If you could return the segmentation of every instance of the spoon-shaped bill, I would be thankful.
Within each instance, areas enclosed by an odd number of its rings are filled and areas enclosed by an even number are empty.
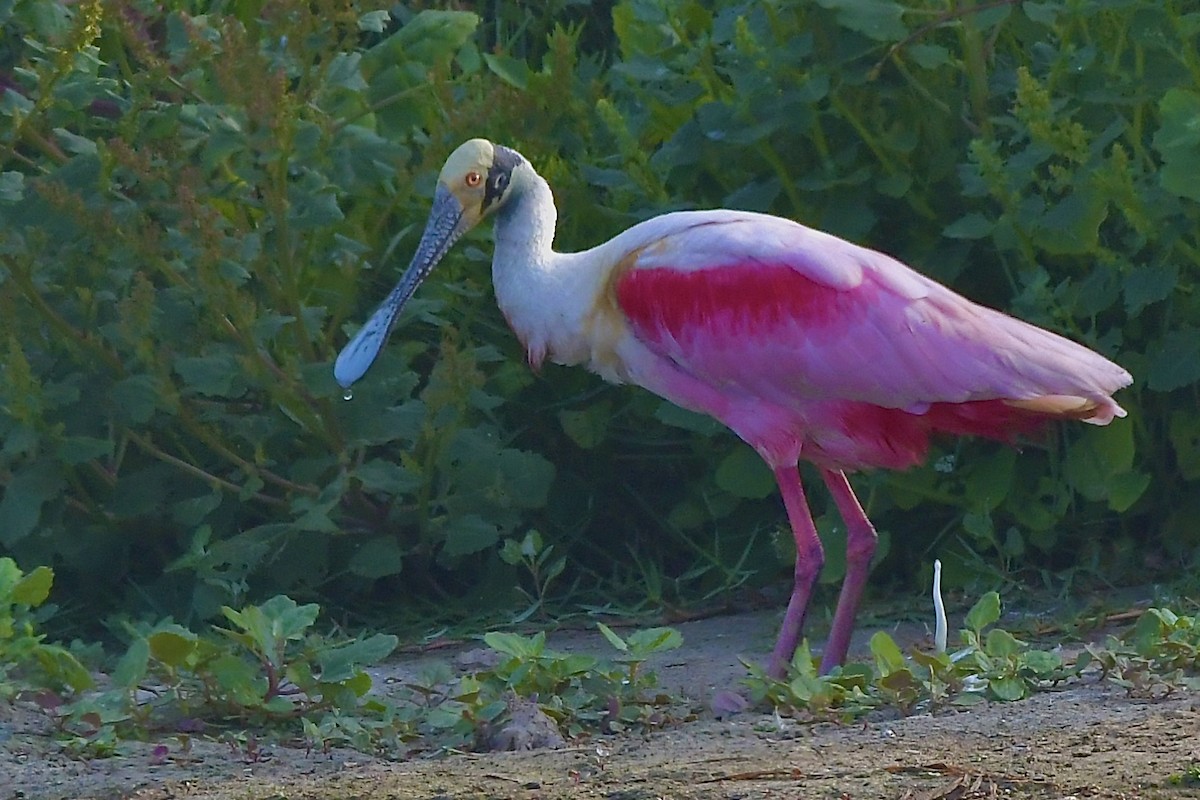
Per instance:
[[[419,286],[449,249],[468,228],[460,201],[443,184],[439,184],[434,196],[433,205],[416,253],[397,284],[367,321],[338,355],[334,367],[334,376],[340,387],[349,388],[366,373],[382,349],[403,307]]]

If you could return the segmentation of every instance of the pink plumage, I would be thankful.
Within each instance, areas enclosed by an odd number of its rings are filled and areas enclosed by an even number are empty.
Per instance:
[[[931,433],[974,435],[1009,441],[1056,417],[1068,417],[1104,423],[1124,413],[1109,395],[1129,382],[1128,373],[1095,353],[1060,336],[972,303],[891,258],[778,218],[733,212],[699,212],[675,216],[680,224],[657,239],[653,256],[638,255],[616,279],[617,302],[638,341],[667,364],[728,397],[748,401],[735,407],[755,417],[769,407],[788,430],[765,430],[766,441],[746,437],[776,467],[801,457],[832,469],[905,468],[923,460]],[[686,393],[669,399],[712,413],[738,431],[742,422]],[[798,438],[799,452],[773,456],[772,435]],[[761,234],[749,259],[740,243],[753,233]],[[684,266],[693,252],[702,251],[705,264],[697,269]]]
[[[1053,333],[973,303],[889,257],[780,218],[742,212],[716,211],[668,214],[631,229],[600,249],[618,244],[626,249],[612,278],[616,303],[637,344],[624,348],[633,380],[678,404],[717,417],[757,451],[774,471],[796,539],[797,557],[792,595],[768,669],[781,678],[797,646],[812,589],[824,558],[795,464],[802,458],[816,464],[847,526],[847,570],[822,662],[823,672],[844,661],[877,536],[846,479],[845,471],[876,467],[903,469],[922,462],[934,434],[978,435],[1005,441],[1036,432],[1053,419],[1075,419],[1103,425],[1126,413],[1110,396],[1132,381],[1127,371],[1090,350]]]
[[[561,364],[582,364],[608,380],[639,385],[684,407],[713,415],[758,451],[774,472],[798,547],[793,590],[768,671],[782,678],[794,653],[823,554],[796,468],[801,457],[815,463],[847,528],[846,574],[822,662],[823,671],[843,662],[877,537],[851,488],[844,471],[873,467],[904,468],[922,461],[934,434],[967,434],[1009,440],[1059,417],[1104,425],[1125,413],[1110,395],[1131,382],[1128,372],[1082,345],[967,300],[889,257],[775,216],[727,210],[670,213],[646,221],[587,251],[563,254],[552,250],[556,213],[550,188],[521,154],[478,138],[456,149],[441,172],[429,221],[412,262],[394,290],[338,356],[333,374],[347,388],[373,363],[406,300],[458,237],[490,214],[496,219],[493,281],[499,306],[536,367],[545,358]]]

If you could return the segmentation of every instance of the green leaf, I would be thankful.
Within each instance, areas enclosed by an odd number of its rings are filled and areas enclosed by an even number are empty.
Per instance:
[[[368,539],[358,548],[347,564],[351,572],[364,578],[375,579],[401,573],[403,565],[403,553],[395,536],[387,535]]]
[[[921,683],[906,665],[895,669],[879,677],[878,686],[893,697],[895,702],[903,706],[910,704],[920,697]]]
[[[320,230],[343,220],[345,216],[339,205],[335,187],[321,183],[315,177],[301,184],[290,186],[289,220],[297,231]]]
[[[1031,650],[1021,656],[1025,665],[1038,676],[1043,677],[1052,675],[1064,665],[1061,655],[1053,651]]]
[[[78,155],[94,156],[97,152],[97,146],[95,141],[62,128],[55,128],[53,132],[60,146],[68,152]]]
[[[198,640],[195,634],[179,626],[173,626],[170,628],[153,632],[146,639],[149,649],[149,654],[159,661],[173,668],[177,668],[183,666],[197,649]]]
[[[1114,478],[1131,470],[1135,449],[1132,424],[1115,424],[1102,427],[1090,426],[1082,430],[1078,438],[1068,446],[1063,467],[1064,474],[1071,487],[1090,500],[1106,500],[1115,487]]]
[[[601,633],[614,648],[621,652],[628,652],[630,648],[627,642],[608,626],[600,621],[597,625]]]
[[[275,661],[281,654],[282,647],[285,642],[302,638],[315,621],[319,613],[319,606],[314,603],[301,606],[285,595],[277,595],[259,606],[248,606],[239,612],[227,606],[222,608],[223,615],[248,635],[258,656]]]
[[[1200,94],[1193,90],[1175,87],[1167,91],[1159,103],[1162,125],[1153,137],[1153,144],[1162,156],[1163,164],[1158,176],[1164,189],[1180,197],[1200,202],[1200,181],[1196,180],[1200,172]]]
[[[10,202],[15,203],[23,199],[25,185],[23,173],[12,171],[0,172],[0,202]]]
[[[963,515],[963,529],[978,541],[991,542],[994,538],[995,533],[993,520],[987,511],[981,512],[968,512]]]
[[[0,557],[0,607],[11,604],[13,589],[22,577],[22,572],[16,563],[11,557]],[[6,636],[11,635],[11,630],[1,635]],[[1,620],[4,614],[0,614]]]
[[[300,639],[315,622],[321,606],[314,603],[299,605],[289,597],[282,595],[277,595],[258,607],[272,626],[273,633],[276,637],[289,640]]]
[[[1179,279],[1179,267],[1175,264],[1137,267],[1126,276],[1123,285],[1126,313],[1131,317],[1136,315],[1147,306],[1165,299],[1177,288]]]
[[[543,655],[545,647],[545,631],[540,631],[531,637],[526,637],[519,634],[504,632],[489,632],[484,635],[483,639],[487,646],[504,655],[520,659],[526,659]]]
[[[241,373],[235,361],[229,355],[213,355],[198,357],[177,357],[174,361],[174,370],[181,377],[188,388],[201,394],[220,397],[237,397],[245,393],[245,387],[240,379]],[[239,385],[238,391],[234,392],[234,385]]]
[[[562,556],[549,564],[544,571],[543,584],[549,584],[550,581],[562,574],[565,569],[567,562],[566,556]],[[552,546],[546,550],[547,555],[552,547]]]
[[[612,10],[613,28],[619,42],[622,57],[627,63],[640,55],[654,55],[660,52],[665,43],[671,41],[668,24],[669,20],[664,9],[649,3],[630,2],[626,0],[615,5]],[[660,64],[664,71],[666,67]]]
[[[0,544],[10,547],[33,532],[41,517],[43,505],[50,500],[58,497],[64,486],[64,480],[56,464],[49,461],[38,461],[14,474],[7,482],[0,505]]]
[[[65,463],[73,465],[82,464],[98,459],[111,457],[114,447],[113,440],[84,436],[69,436],[61,439],[58,443],[57,451],[59,456]]]
[[[981,239],[991,234],[994,228],[994,222],[981,214],[973,212],[960,218],[943,229],[943,236],[954,239]]]
[[[294,713],[296,706],[296,701],[289,697],[276,695],[264,703],[260,702],[256,704],[267,712],[283,716],[289,716]]]
[[[1070,194],[1050,207],[1038,222],[1038,232],[1036,238],[1038,245],[1048,252],[1056,254],[1083,254],[1094,252],[1099,243],[1099,228],[1106,218],[1108,206],[1103,194],[1085,185],[1078,187]]]
[[[39,566],[19,579],[12,588],[11,599],[13,603],[22,604],[32,608],[38,607],[48,598],[54,579],[54,574],[52,569],[46,566]]]
[[[362,57],[361,53],[341,53],[331,59],[327,74],[326,81],[328,86],[344,89],[357,94],[369,88],[360,69]],[[360,131],[343,129],[339,134],[344,137],[355,136]],[[356,147],[352,152],[344,154],[354,157],[359,154]],[[344,101],[350,107],[355,108],[351,101]],[[356,126],[347,126],[348,129],[354,129]]]
[[[398,643],[398,638],[390,634],[376,634],[355,640],[319,652],[317,658],[322,682],[338,682],[352,679],[358,674],[359,668],[377,664],[387,658],[394,650]]]
[[[717,486],[735,496],[750,499],[762,499],[774,493],[776,484],[771,470],[752,448],[739,444],[718,466],[714,476]]]
[[[870,639],[869,646],[876,663],[877,671],[881,676],[908,669],[908,665],[899,647],[891,636],[884,631],[877,631]]]
[[[510,448],[499,448],[496,439],[483,429],[465,429],[458,432],[443,458],[443,467],[452,471],[456,492],[448,505],[454,513],[485,516],[496,526],[511,527],[516,521],[515,510],[544,507],[555,473],[553,465],[539,454]],[[470,522],[474,526],[473,531],[478,534],[482,528]],[[494,540],[481,547],[490,547]]]
[[[676,629],[669,627],[657,627],[634,631],[625,639],[632,655],[637,658],[644,658],[656,653],[679,648],[683,643],[682,634]]]
[[[342,681],[342,685],[352,691],[355,696],[360,698],[366,696],[372,687],[373,683],[369,674],[364,671],[361,671],[353,675]]]
[[[530,529],[520,542],[520,551],[523,558],[531,560],[543,552],[544,544],[540,532],[535,529]]]
[[[969,629],[977,634],[981,634],[983,629],[999,620],[1001,611],[1000,599],[998,593],[992,591],[983,595],[970,610],[965,619],[965,623]]]
[[[376,71],[391,65],[414,61],[430,66],[449,61],[474,32],[479,22],[479,17],[474,13],[458,11],[446,11],[426,9],[419,12],[398,31],[369,49],[363,57],[363,69],[368,78]]]
[[[149,375],[135,375],[115,383],[111,390],[111,397],[115,411],[115,417],[120,421],[139,426],[149,421],[160,404],[160,396],[156,379]]]
[[[39,644],[32,653],[38,665],[45,674],[51,686],[64,685],[80,693],[95,687],[90,674],[74,655],[59,645]]]
[[[1018,677],[1004,677],[1002,678],[994,678],[989,681],[989,689],[996,698],[1002,701],[1009,702],[1023,699],[1027,693],[1024,681]]]
[[[500,452],[497,466],[506,479],[509,491],[506,498],[517,508],[531,509],[540,508],[546,505],[550,489],[555,477],[555,469],[552,463],[540,454],[509,448]]]
[[[1186,480],[1200,479],[1200,417],[1191,411],[1176,410],[1171,414],[1168,428],[1169,438],[1175,457],[1175,463],[1182,477]]]
[[[500,540],[500,532],[498,526],[475,514],[468,514],[449,520],[444,529],[445,540],[442,551],[445,555],[453,557],[471,554],[493,547]]]
[[[726,429],[721,423],[709,416],[684,409],[669,402],[664,401],[655,409],[654,418],[668,425],[697,433],[706,436],[710,436]]]
[[[1065,9],[1061,2],[1035,2],[1031,0],[1025,0],[1020,6],[1023,13],[1032,21],[1048,27],[1054,26],[1059,16]]]
[[[567,436],[582,449],[591,449],[602,443],[606,436],[609,422],[612,414],[612,404],[607,400],[589,405],[584,409],[576,411],[563,410],[558,413],[559,422]]]
[[[1150,366],[1147,377],[1147,384],[1150,389],[1162,392],[1172,391],[1196,382],[1200,377],[1200,329],[1190,326],[1183,326],[1167,333],[1160,344],[1151,350]]]
[[[522,543],[515,539],[506,539],[499,550],[500,558],[506,563],[514,566],[523,563],[524,557]]]
[[[992,511],[1000,507],[1007,497],[1016,471],[1017,453],[1013,448],[1002,448],[972,462],[969,467],[970,471],[965,482],[965,494],[971,508],[977,511]],[[988,525],[989,531],[991,527],[990,519]]]
[[[419,489],[425,483],[421,477],[395,462],[377,458],[364,462],[350,474],[359,480],[366,490],[390,495],[394,497],[409,494]]]
[[[992,658],[1007,659],[1018,655],[1026,645],[1006,630],[995,628],[989,630],[984,640],[984,649]]]
[[[531,72],[528,65],[525,61],[500,54],[484,53],[483,58],[490,71],[510,85],[521,90],[526,90]]]
[[[935,69],[951,63],[952,59],[950,52],[947,48],[939,45],[926,43],[918,43],[909,47],[904,51],[921,67],[925,69]]]
[[[846,27],[878,41],[893,42],[901,41],[907,37],[909,31],[902,21],[906,8],[888,0],[817,0],[817,5],[836,11],[838,23]]]
[[[120,659],[114,668],[110,677],[115,685],[126,689],[134,689],[142,682],[146,675],[148,668],[151,649],[147,639],[139,636],[131,642],[126,652]]]
[[[1108,481],[1107,492],[1107,501],[1110,509],[1117,512],[1124,512],[1134,505],[1142,496],[1151,483],[1151,474],[1139,471],[1134,471],[1112,475]]]

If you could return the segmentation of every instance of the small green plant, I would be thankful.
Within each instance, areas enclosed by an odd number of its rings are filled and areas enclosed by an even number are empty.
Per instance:
[[[1065,670],[1061,656],[1054,652],[1035,649],[1002,628],[991,627],[999,620],[1001,608],[999,594],[990,591],[971,609],[966,618],[967,628],[960,632],[965,646],[949,658],[956,671],[973,690],[982,692],[986,697],[1006,701],[1018,700],[1029,696],[1045,685],[1058,683],[1072,676]]]
[[[656,653],[678,648],[682,643],[682,636],[674,628],[660,627],[636,631],[624,639],[608,626],[598,622],[598,628],[607,641],[622,654],[615,661],[628,666],[628,672],[624,679],[624,684],[636,688],[647,682],[640,671],[641,666],[648,658]]]
[[[1169,776],[1168,783],[1174,786],[1189,786],[1191,787],[1200,786],[1200,761],[1190,765],[1181,772]]]
[[[523,621],[534,614],[545,615],[545,602],[550,586],[562,573],[566,566],[566,557],[551,558],[554,550],[553,545],[545,545],[540,533],[536,530],[530,529],[520,541],[513,539],[506,539],[500,550],[500,558],[510,565],[524,567],[532,584],[532,590],[519,589],[531,603],[526,610],[517,616],[517,621]]]
[[[95,758],[117,754],[123,741],[165,733],[184,735],[219,732],[249,759],[266,736],[301,740],[314,750],[342,744],[367,752],[402,753],[406,751],[486,746],[485,735],[507,722],[514,707],[534,705],[563,734],[574,737],[586,731],[614,732],[635,725],[659,725],[668,719],[662,707],[672,701],[655,691],[656,675],[643,667],[649,657],[681,645],[681,634],[668,627],[637,631],[624,638],[602,624],[601,633],[620,653],[613,659],[548,650],[544,631],[531,636],[505,632],[486,633],[484,640],[497,657],[494,665],[456,679],[448,667],[433,668],[394,698],[371,693],[372,681],[365,668],[386,658],[398,644],[395,636],[378,634],[338,640],[313,631],[321,608],[278,595],[259,605],[222,609],[229,626],[202,635],[168,620],[152,626],[129,626],[131,643],[110,672],[110,688],[94,692],[87,671],[62,647],[46,644],[33,631],[28,609],[44,602],[51,575],[45,567],[24,576],[7,558],[0,563],[0,634],[0,652],[8,666],[0,676],[0,686],[9,694],[26,689],[55,723],[66,748]],[[58,694],[63,685],[72,690],[70,697]]]
[[[0,698],[10,697],[22,689],[34,686],[79,692],[92,686],[91,676],[74,655],[61,646],[47,643],[43,634],[37,633],[38,621],[35,611],[47,601],[55,575],[49,567],[40,566],[25,574],[11,558],[0,558]]]
[[[962,647],[953,653],[914,651],[906,655],[887,632],[877,632],[870,641],[873,664],[852,663],[821,676],[806,643],[799,649],[786,680],[773,680],[759,667],[747,663],[750,673],[746,682],[755,701],[765,701],[778,710],[829,718],[853,719],[879,707],[893,707],[904,713],[942,705],[969,706],[986,700],[1011,701],[1025,699],[1034,693],[1094,674],[1140,697],[1161,698],[1180,690],[1200,690],[1200,616],[1185,616],[1164,608],[1150,608],[1141,615],[1132,629],[1122,636],[1110,635],[1104,644],[1085,644],[1076,659],[1065,659],[1058,651],[1037,649],[996,625],[1001,615],[1000,597],[989,591],[968,611],[960,636]]]
[[[232,627],[216,629],[218,635],[200,635],[167,620],[147,630],[134,629],[131,643],[111,673],[112,688],[66,701],[52,698],[42,704],[55,719],[70,745],[94,755],[111,755],[120,739],[144,736],[149,731],[171,730],[185,733],[215,727],[233,730],[247,727],[285,732],[300,724],[309,743],[326,746],[332,741],[367,745],[360,728],[345,722],[350,716],[375,714],[378,710],[366,697],[373,683],[363,668],[384,658],[396,647],[396,636],[377,634],[338,642],[311,631],[320,610],[316,604],[299,605],[286,596],[277,596],[260,605],[222,609]]]
[[[765,701],[782,713],[803,713],[820,718],[853,719],[881,705],[883,701],[870,687],[875,675],[866,665],[850,664],[827,675],[819,675],[818,661],[812,654],[806,639],[797,651],[786,679],[781,681],[769,677],[763,667],[744,661],[751,673],[746,682],[753,702]]]
[[[799,710],[818,716],[854,718],[882,706],[894,707],[904,713],[948,703],[963,706],[986,700],[1012,701],[1026,698],[1040,689],[1077,677],[1079,669],[1068,667],[1058,653],[1036,649],[1004,629],[993,627],[1000,617],[1001,609],[999,594],[989,591],[972,608],[965,617],[966,627],[960,631],[962,647],[954,653],[916,651],[907,656],[887,632],[876,632],[869,643],[873,664],[850,664],[821,676],[806,643],[798,652],[786,681],[770,679],[761,668],[750,665],[749,685],[753,700],[765,700],[778,709]]]
[[[1089,643],[1077,661],[1079,670],[1095,665],[1107,681],[1124,688],[1133,696],[1161,698],[1181,689],[1199,689],[1200,682],[1200,616],[1184,616],[1164,608],[1149,608],[1139,618],[1131,632],[1125,637],[1108,636],[1103,646]]]
[[[409,707],[423,709],[413,720],[426,739],[426,746],[474,747],[485,732],[503,725],[512,709],[512,697],[530,699],[569,738],[590,731],[615,732],[633,726],[658,726],[668,719],[662,708],[672,700],[655,691],[656,675],[643,669],[645,660],[654,654],[679,647],[683,637],[672,628],[656,628],[638,631],[624,639],[601,623],[601,633],[622,655],[612,660],[588,654],[562,653],[547,649],[545,632],[527,636],[509,632],[486,633],[483,641],[500,657],[495,665],[463,677],[447,689],[440,688],[448,677],[444,671],[410,687]]]
[[[607,640],[622,653],[615,661],[584,654],[565,654],[545,649],[545,633],[539,632],[530,638],[508,633],[488,633],[484,641],[504,657],[494,669],[475,676],[494,693],[511,691],[522,697],[536,698],[543,711],[558,723],[568,735],[575,736],[589,728],[613,731],[635,724],[661,724],[665,719],[658,709],[666,699],[650,692],[656,684],[656,675],[641,669],[646,659],[656,653],[678,648],[683,638],[675,629],[659,628],[637,631],[624,640],[602,623],[599,628]]]

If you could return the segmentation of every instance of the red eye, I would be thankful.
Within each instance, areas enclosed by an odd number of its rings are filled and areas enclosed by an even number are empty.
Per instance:
[[[468,187],[473,188],[479,185],[482,180],[482,176],[477,171],[471,171],[466,174],[465,178],[465,182]]]

